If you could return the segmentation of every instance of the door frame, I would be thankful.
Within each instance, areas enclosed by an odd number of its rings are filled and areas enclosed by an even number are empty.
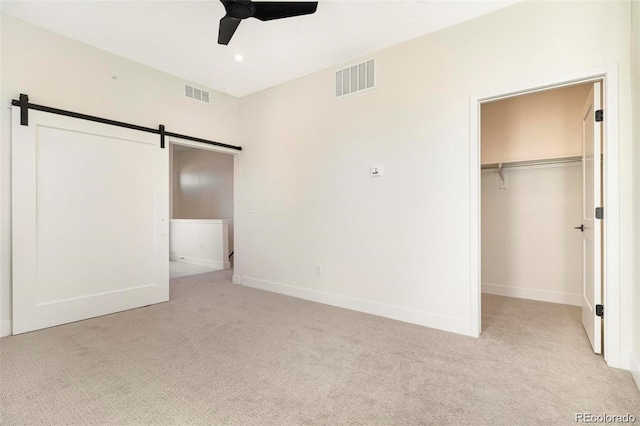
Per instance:
[[[216,152],[221,153],[234,155],[238,155],[241,151],[200,142],[196,142],[171,136],[172,137],[167,137],[167,145],[176,145],[199,149],[203,150]]]
[[[602,107],[605,111],[605,119],[603,123],[603,148],[604,158],[602,179],[603,197],[603,204],[606,208],[603,222],[603,302],[606,306],[605,312],[620,313],[620,201],[618,103],[619,80],[618,75],[618,63],[505,87],[470,95],[470,156],[469,160],[470,180],[470,327],[469,334],[478,337],[481,333],[481,190],[481,165],[480,112],[482,103],[510,98],[527,94],[602,80]],[[620,316],[615,314],[605,316],[604,327],[604,359],[610,367],[625,368],[621,359],[620,342]]]

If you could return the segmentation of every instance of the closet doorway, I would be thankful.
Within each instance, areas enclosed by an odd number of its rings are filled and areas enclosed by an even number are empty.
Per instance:
[[[596,111],[601,111],[601,82],[597,81],[531,93],[481,104],[481,265],[482,293],[568,305],[580,307],[584,329],[594,352],[602,354],[602,221],[597,218],[602,206],[602,173],[601,118]],[[527,309],[538,306],[542,310],[544,305],[530,304]],[[495,299],[487,298],[487,303],[499,303]],[[577,312],[574,307],[566,312]]]
[[[482,293],[579,306],[582,312],[582,323],[594,353],[603,353],[603,274],[604,254],[603,245],[603,125],[602,94],[603,78],[518,94],[478,103],[481,130],[479,136],[481,170],[479,197],[481,215],[480,232],[480,276]]]
[[[234,168],[235,153],[223,148],[173,139],[169,144],[170,152],[170,277],[174,278],[227,269],[232,269],[234,246]]]
[[[629,319],[621,315],[621,301],[630,297],[630,287],[621,282],[621,232],[621,203],[620,150],[618,121],[619,115],[619,76],[617,64],[612,64],[550,77],[534,81],[529,81],[472,94],[469,98],[470,124],[469,166],[470,192],[470,225],[469,335],[480,336],[483,328],[481,304],[482,300],[481,293],[481,156],[481,106],[487,103],[527,94],[586,83],[602,81],[602,105],[604,112],[602,143],[604,155],[602,163],[603,178],[602,203],[606,208],[602,224],[602,290],[604,310],[603,333],[604,338],[602,343],[604,359],[609,367],[626,368],[628,356],[626,351],[621,347],[621,335],[629,326]],[[536,320],[545,321],[544,316],[537,316]]]

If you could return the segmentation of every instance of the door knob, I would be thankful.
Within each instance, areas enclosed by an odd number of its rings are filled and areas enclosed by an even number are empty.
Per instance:
[[[580,232],[584,232],[584,226],[582,223],[580,226],[576,227],[574,227],[574,229],[578,229],[582,231]]]

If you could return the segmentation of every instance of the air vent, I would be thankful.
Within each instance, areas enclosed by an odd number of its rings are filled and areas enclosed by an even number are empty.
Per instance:
[[[210,98],[210,94],[208,91],[185,84],[185,96],[189,98],[204,102],[209,103]]]
[[[335,71],[335,89],[334,93],[336,98],[355,93],[368,90],[375,88],[375,59],[370,60],[346,67]]]

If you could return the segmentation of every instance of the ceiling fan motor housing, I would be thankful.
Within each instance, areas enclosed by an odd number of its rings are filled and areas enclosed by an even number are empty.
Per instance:
[[[238,19],[245,19],[254,15],[254,6],[249,2],[234,2],[227,5],[226,8],[227,16]]]
[[[287,1],[263,1],[255,3],[250,0],[220,0],[226,9],[226,14],[220,21],[218,44],[227,45],[242,20],[252,17],[262,21],[266,21],[310,14],[316,12],[318,1],[291,2]]]

